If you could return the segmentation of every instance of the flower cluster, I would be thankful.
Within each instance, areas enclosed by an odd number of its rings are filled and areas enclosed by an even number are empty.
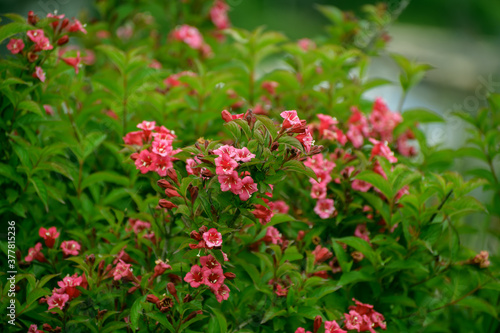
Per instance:
[[[62,311],[67,302],[72,300],[80,295],[80,291],[75,287],[81,287],[85,289],[88,287],[88,283],[86,277],[84,273],[80,276],[76,273],[71,276],[67,276],[63,278],[63,280],[58,282],[58,286],[61,288],[54,288],[51,296],[47,297],[46,301],[48,305],[48,309],[58,308]]]
[[[214,25],[215,25],[217,29],[221,30],[229,28],[231,25],[227,13],[229,9],[229,6],[222,0],[216,0],[210,10],[210,17]]]
[[[349,313],[344,314],[345,318],[344,322],[347,329],[352,330],[357,330],[357,332],[368,331],[372,333],[376,333],[375,328],[379,327],[385,330],[386,328],[386,324],[384,316],[378,312],[373,309],[373,305],[365,304],[360,302],[353,298],[353,301],[355,301],[356,306],[349,306]]]
[[[73,18],[72,22],[63,15],[59,15],[48,13],[47,18],[51,19],[51,26],[53,30],[51,34],[53,38],[52,42],[43,29],[34,29],[27,31],[25,38],[14,38],[10,39],[7,45],[7,49],[14,55],[19,55],[27,59],[29,63],[35,63],[34,71],[31,75],[44,83],[46,79],[46,75],[41,66],[44,62],[48,54],[43,54],[42,51],[49,51],[54,49],[54,45],[61,46],[68,43],[70,34],[78,32],[87,33],[84,27],[79,20]],[[61,58],[65,63],[75,68],[75,71],[78,75],[78,69],[81,60],[79,51],[76,58]],[[32,10],[28,14],[27,22],[35,27],[39,21],[38,17]]]
[[[56,240],[60,234],[55,227],[51,227],[48,229],[41,227],[39,230],[39,236],[44,239],[45,245],[49,248],[53,248],[55,244]],[[60,248],[62,250],[64,257],[74,256],[78,255],[81,248],[81,245],[77,242],[73,240],[66,240],[61,243]],[[36,245],[28,250],[28,254],[25,258],[25,262],[31,262],[35,260],[42,262],[47,262],[47,260],[42,252],[42,245],[39,241]]]
[[[201,268],[199,265],[193,265],[184,278],[185,282],[189,283],[192,288],[197,288],[203,285],[207,286],[215,295],[218,302],[229,299],[229,287],[224,282],[227,277],[228,281],[236,276],[232,273],[224,273],[222,267],[221,263],[218,262],[213,255],[210,254],[205,256],[200,257]],[[208,229],[204,226],[199,229],[200,232],[192,231],[191,237],[200,242],[197,244],[189,244],[192,249],[198,248],[199,249],[203,248],[207,249],[220,248],[222,244],[222,235],[214,228]],[[227,256],[221,251],[223,255],[224,261],[228,261]]]
[[[156,126],[155,121],[144,121],[136,126],[142,131],[136,131],[128,133],[123,139],[125,144],[144,147],[145,145],[149,146],[137,153],[133,153],[131,157],[135,162],[136,167],[143,174],[150,172],[154,172],[163,177],[167,175],[167,170],[173,166],[174,157],[180,150],[173,149],[173,141],[176,137],[175,133],[162,126]]]
[[[205,57],[210,55],[212,51],[210,46],[204,40],[202,35],[199,30],[195,27],[185,24],[177,27],[172,31],[170,35],[173,40],[185,43],[191,48],[195,50],[199,50]]]

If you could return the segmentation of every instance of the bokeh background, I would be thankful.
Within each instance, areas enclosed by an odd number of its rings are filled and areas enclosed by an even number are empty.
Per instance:
[[[345,0],[225,0],[231,8],[230,17],[234,26],[249,29],[264,25],[270,29],[280,31],[293,39],[318,36],[324,33],[323,29],[328,22],[315,8],[316,4],[332,5],[344,10],[359,13],[365,4],[385,3],[394,20],[387,28],[391,39],[386,53],[373,58],[369,71],[369,76],[385,78],[397,83],[369,91],[368,98],[383,97],[392,109],[396,109],[402,92],[397,84],[399,71],[397,65],[389,56],[391,52],[401,54],[411,59],[430,64],[436,68],[429,72],[421,83],[411,91],[406,100],[403,108],[425,107],[441,114],[446,120],[445,124],[431,125],[425,128],[429,145],[439,145],[445,148],[456,149],[464,145],[467,138],[467,125],[450,114],[454,111],[463,111],[473,114],[484,104],[486,92],[500,92],[500,0],[387,0],[383,1]],[[83,12],[90,17],[97,15],[93,8],[93,0],[0,0],[0,13],[16,12],[25,16],[30,9],[40,16],[56,10],[70,17],[79,15]],[[497,252],[499,245],[496,239],[488,235],[487,230],[500,235],[500,221],[481,215],[469,217],[468,222],[481,229],[480,233],[464,237],[463,242],[474,249]],[[460,158],[451,168],[464,174],[474,161]],[[486,193],[476,190],[473,194],[483,202],[490,200],[492,193]],[[0,50],[3,55],[6,50]]]

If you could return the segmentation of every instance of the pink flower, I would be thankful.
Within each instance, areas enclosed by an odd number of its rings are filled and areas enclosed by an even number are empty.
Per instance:
[[[326,186],[321,185],[323,184],[313,184],[311,190],[311,197],[314,199],[325,199],[327,194],[327,191]]]
[[[250,162],[256,155],[251,153],[248,149],[248,148],[245,147],[241,149],[235,149],[234,152],[234,160],[244,162]]]
[[[266,232],[266,236],[264,237],[264,241],[273,243],[274,244],[282,244],[283,240],[282,241],[282,236],[278,229],[277,229],[274,227],[271,226],[267,228]]]
[[[60,294],[66,294],[69,296],[69,300],[71,300],[79,296],[80,295],[80,291],[75,287],[80,286],[81,286],[83,281],[83,277],[82,276],[78,277],[75,273],[75,276],[67,276],[63,278],[63,280],[58,282],[58,285],[61,289],[57,292]]]
[[[53,116],[52,115],[54,114],[54,110],[53,110],[52,106],[45,104],[44,103],[43,107],[47,115]]]
[[[241,181],[242,186],[240,191],[239,196],[241,200],[245,201],[249,199],[253,193],[257,192],[257,185],[254,181],[250,176],[245,176]]]
[[[43,254],[42,252],[41,254],[42,245],[39,241],[35,246],[36,247],[31,248],[28,250],[28,254],[25,258],[25,261],[28,262],[35,260],[42,262],[46,262],[47,261]]]
[[[22,39],[10,39],[9,43],[7,45],[7,49],[13,54],[17,54],[23,50],[25,45]]]
[[[40,330],[39,331],[37,325],[33,324],[32,325],[31,324],[27,333],[44,333],[44,331]]]
[[[72,57],[62,58],[63,61],[68,65],[74,68],[75,72],[75,74],[78,74],[80,65],[81,63],[80,51],[77,51],[77,55],[76,57]]]
[[[153,141],[152,146],[152,152],[161,156],[164,157],[168,155],[172,152],[172,147],[171,143],[173,143],[169,140],[168,140],[160,139],[162,140],[157,140]]]
[[[216,296],[217,301],[220,303],[224,300],[227,300],[229,297],[230,290],[227,285],[223,284],[217,289],[216,290],[212,289],[212,291]]]
[[[224,145],[213,151],[214,153],[215,154],[220,156],[225,155],[227,155],[232,158],[235,158],[236,154],[236,148],[230,145]]]
[[[242,185],[241,179],[238,177],[238,173],[234,170],[231,174],[223,175],[219,175],[218,178],[219,183],[220,182],[222,191],[227,191],[231,190],[232,192],[237,194],[241,191]]]
[[[214,4],[210,10],[210,16],[213,23],[217,28],[217,29],[222,30],[230,27],[230,22],[227,13],[229,9],[229,7],[224,1],[220,0],[216,0]]]
[[[225,279],[225,277],[221,268],[217,268],[211,269],[204,268],[202,271],[204,284],[211,288],[213,290],[218,290],[223,283]]]
[[[366,224],[358,224],[355,230],[354,235],[355,236],[365,240],[365,241],[370,242],[369,234],[370,236],[370,234],[366,226]]]
[[[139,154],[138,158],[135,161],[136,168],[141,171],[142,175],[150,171],[152,171],[156,170],[156,165],[155,163],[158,157],[147,150],[142,150]]]
[[[269,205],[273,212],[284,214],[287,214],[289,210],[289,207],[284,201],[280,200],[276,200],[278,201],[270,202]]]
[[[60,247],[63,252],[64,256],[71,256],[71,255],[75,256],[79,254],[79,249],[80,251],[81,247],[79,243],[73,240],[69,241],[63,241]]]
[[[312,333],[309,331],[306,332],[304,328],[300,327],[294,332],[297,333]]]
[[[325,333],[347,333],[347,331],[341,329],[337,322],[335,321],[325,321]]]
[[[215,228],[212,228],[203,234],[203,238],[208,248],[219,247],[222,245],[222,237],[221,233],[216,230]]]
[[[36,66],[35,68],[35,72],[32,76],[39,79],[40,81],[45,82],[46,76],[43,70],[40,66]]]
[[[290,110],[292,111],[284,111],[280,113],[280,116],[285,119],[284,120],[282,124],[282,129],[287,129],[296,126],[300,126],[301,122],[295,110]]]
[[[151,131],[155,129],[156,122],[154,121],[148,122],[150,121],[143,121],[143,122],[138,124],[137,127],[137,128],[141,129],[145,131]]]
[[[69,295],[67,294],[58,294],[56,293],[51,296],[47,298],[48,309],[50,310],[57,307],[61,310],[63,310],[63,308],[69,300]]]
[[[268,208],[263,205],[255,205],[255,210],[251,212],[258,220],[259,218],[259,222],[264,225],[270,222],[272,218],[274,215],[273,211],[269,208]]]
[[[216,167],[216,174],[219,175],[229,175],[233,173],[235,168],[238,166],[238,163],[234,160],[227,154],[222,154],[214,160]]]
[[[371,155],[370,159],[373,159],[373,157],[378,155],[379,156],[385,157],[390,163],[396,163],[398,160],[388,146],[388,145],[387,141],[383,143],[375,139],[371,138],[369,140],[374,146],[372,149]]]
[[[278,296],[283,297],[287,296],[288,292],[288,289],[283,287],[282,286],[282,285],[278,283],[276,286],[275,294]]]
[[[113,272],[114,280],[117,281],[122,279],[123,278],[129,278],[133,277],[133,275],[131,269],[131,264],[127,264],[122,260],[120,259]]]
[[[261,87],[265,90],[271,95],[275,95],[276,91],[275,91],[276,89],[279,85],[279,83],[275,81],[264,81],[261,85]]]
[[[320,218],[325,219],[329,218],[333,213],[335,211],[334,202],[332,199],[319,199],[314,209],[316,213]]]
[[[85,34],[87,34],[87,32],[84,25],[82,25],[80,21],[78,19],[74,19],[73,17],[73,22],[70,26],[69,24],[68,31],[71,32],[77,32],[79,31]]]
[[[312,40],[307,38],[303,38],[303,39],[298,40],[297,44],[302,50],[307,51],[315,48],[316,46],[316,45]]]
[[[187,25],[183,25],[178,27],[172,32],[172,36],[174,40],[181,41],[185,43],[194,49],[201,49],[203,45],[203,38],[201,34],[197,28]]]
[[[184,279],[185,282],[189,283],[191,287],[196,288],[203,284],[204,277],[203,276],[201,267],[197,265],[193,265],[191,268],[190,272],[187,273]]]
[[[331,251],[330,252],[327,248],[320,246],[322,245],[317,245],[314,251],[312,251],[313,256],[314,254],[315,260],[315,264],[321,263],[322,262],[332,257],[333,255]]]
[[[133,132],[127,133],[125,137],[123,137],[124,143],[128,145],[137,145],[142,146],[144,143],[144,136],[143,131],[135,131]]]
[[[307,154],[308,153],[309,153],[311,149],[311,148],[315,141],[314,140],[308,129],[306,129],[305,132],[296,136],[296,139],[300,141],[302,144]]]
[[[27,32],[27,35],[32,42],[37,43],[45,37],[44,35],[44,31],[40,29],[36,29],[38,30],[31,30]]]
[[[166,270],[171,269],[173,268],[168,264],[159,259],[155,261],[156,266],[154,268],[154,274],[152,278],[154,279],[155,278],[158,276],[162,275]]]
[[[45,241],[45,245],[49,248],[53,248],[57,238],[59,237],[59,233],[57,231],[56,227],[50,227],[49,230],[46,229],[42,227],[38,231],[38,235],[44,239]]]
[[[204,256],[200,257],[200,263],[201,263],[203,267],[205,267],[209,269],[213,269],[218,267],[220,268],[221,266],[219,262],[211,255],[207,255],[209,256]]]
[[[134,233],[139,234],[141,231],[146,230],[151,228],[151,224],[148,222],[146,222],[138,220],[134,223],[133,228]]]
[[[355,190],[363,192],[367,192],[372,186],[370,183],[360,180],[356,179],[352,181],[351,186],[353,190]]]

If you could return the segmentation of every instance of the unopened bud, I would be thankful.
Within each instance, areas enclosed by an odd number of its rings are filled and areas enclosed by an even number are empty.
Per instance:
[[[140,155],[138,154],[140,153],[132,153],[130,156],[131,159],[135,161],[136,159],[137,161],[137,157],[138,159]]]
[[[159,301],[159,298],[156,296],[152,294],[148,294],[146,300],[148,302],[155,304]]]
[[[34,62],[38,59],[38,55],[37,54],[32,52],[28,52],[27,54],[27,58],[30,63]]]
[[[66,35],[62,36],[62,37],[58,39],[57,44],[57,45],[61,46],[66,44],[67,42],[68,44],[69,39],[68,35]]]
[[[225,272],[224,275],[226,279],[231,280],[235,279],[236,277],[235,273],[229,272]]]
[[[203,169],[200,173],[202,176],[207,177],[211,177],[215,175],[208,169]]]
[[[222,119],[226,122],[229,122],[233,120],[232,117],[231,113],[229,111],[225,110],[224,109],[221,113],[221,115]]]
[[[191,196],[191,200],[193,203],[196,199],[198,195],[198,191],[199,191],[198,187],[194,186],[192,186],[191,183],[188,187],[188,190]]]
[[[178,303],[180,303],[179,300],[177,293],[177,291],[175,287],[174,283],[171,282],[167,284],[167,289],[172,296],[176,299]]]
[[[69,23],[69,19],[65,18],[62,20],[61,26],[61,30],[65,28]]]
[[[182,322],[183,323],[187,322],[192,319],[198,315],[202,314],[203,312],[200,310],[196,310],[198,311],[194,311],[189,314]]]
[[[298,232],[297,241],[299,241],[303,240],[305,236],[305,232],[302,230],[301,230]]]
[[[32,25],[36,25],[38,23],[39,19],[37,15],[35,15],[33,11],[29,11],[28,14],[28,23]]]
[[[172,197],[181,197],[181,196],[177,191],[177,190],[169,188],[167,188],[166,190],[165,188],[165,193],[169,198]]]
[[[159,202],[159,206],[163,208],[170,209],[177,208],[178,206],[171,202],[165,199],[160,199]]]
[[[190,237],[195,240],[198,241],[199,241],[203,238],[202,237],[197,231],[193,231],[190,233]]]
[[[199,228],[199,232],[202,233],[204,233],[208,231],[208,228],[205,226],[203,226]]]
[[[316,333],[317,333],[320,327],[321,327],[322,321],[322,317],[318,315],[318,316],[315,317],[313,327],[313,332]]]
[[[108,311],[109,310],[105,309],[103,310],[99,310],[97,315],[97,319],[98,321],[102,320],[104,316]]]
[[[90,265],[92,266],[95,262],[95,255],[93,254],[89,254],[91,255],[87,255],[86,258],[86,262]]]
[[[168,168],[166,174],[166,176],[173,180],[177,185],[179,185],[178,178],[176,171],[172,168]]]
[[[271,152],[272,151],[278,150],[279,144],[278,142],[273,142],[273,143],[270,148]]]

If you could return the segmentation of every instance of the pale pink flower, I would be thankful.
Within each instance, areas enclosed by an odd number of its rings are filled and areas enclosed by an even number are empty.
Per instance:
[[[254,181],[251,176],[246,176],[241,180],[241,184],[242,186],[240,191],[239,196],[241,200],[245,201],[249,199],[253,193],[257,192],[257,183],[256,185]]]
[[[69,295],[67,294],[62,294],[54,293],[53,295],[47,298],[48,310],[50,310],[57,307],[61,310],[63,310],[63,308],[69,300]]]
[[[36,66],[35,69],[35,71],[32,76],[39,79],[40,81],[45,82],[46,78],[45,72],[43,70],[40,66]]]
[[[69,240],[71,241],[63,241],[60,246],[62,251],[63,251],[64,256],[74,256],[78,255],[81,248],[81,245],[77,242],[73,240]]]
[[[218,178],[219,183],[220,182],[222,191],[229,191],[229,190],[234,193],[237,194],[241,191],[242,185],[241,179],[238,177],[238,173],[234,170],[231,174],[223,175],[219,175]]]
[[[235,149],[234,154],[234,160],[244,162],[250,162],[256,155],[251,153],[248,149],[248,148],[245,147],[241,149]]]
[[[280,113],[280,116],[285,119],[284,120],[282,124],[282,129],[287,129],[295,126],[299,126],[301,125],[301,121],[297,115],[297,113],[294,109],[290,111],[284,111]]]
[[[219,247],[222,245],[222,237],[221,233],[216,230],[215,228],[212,228],[203,234],[203,238],[208,248]]]
[[[329,218],[333,213],[335,211],[334,202],[332,199],[319,199],[314,209],[316,213],[320,218],[325,219]]]

